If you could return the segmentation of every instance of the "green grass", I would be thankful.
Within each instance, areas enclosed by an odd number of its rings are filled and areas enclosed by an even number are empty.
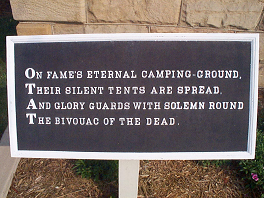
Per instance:
[[[5,62],[6,58],[6,36],[16,35],[16,28],[17,22],[11,17],[4,17],[0,18],[0,140],[1,138],[3,133],[7,126],[8,121],[7,114],[7,99],[6,80],[6,66]]]
[[[0,18],[0,59],[2,59],[5,63],[6,57],[6,36],[9,36],[16,35],[16,29],[17,21],[13,20],[13,18],[11,17],[4,17]]]
[[[4,131],[7,126],[8,121],[7,114],[7,97],[6,80],[6,67],[4,62],[0,59],[0,140]]]

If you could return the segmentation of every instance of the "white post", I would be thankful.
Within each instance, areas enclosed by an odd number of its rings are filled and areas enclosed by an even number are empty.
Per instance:
[[[119,160],[119,198],[137,198],[138,190],[138,185],[139,171],[140,161],[138,160]]]

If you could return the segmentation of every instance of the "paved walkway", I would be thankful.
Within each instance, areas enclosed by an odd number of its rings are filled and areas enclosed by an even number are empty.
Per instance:
[[[9,137],[8,128],[7,128],[4,133],[0,142],[0,198],[6,198],[9,189],[15,172],[18,164],[20,160],[20,158],[11,158],[10,154]]]

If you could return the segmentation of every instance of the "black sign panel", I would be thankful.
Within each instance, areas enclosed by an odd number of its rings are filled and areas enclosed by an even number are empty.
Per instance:
[[[251,115],[257,113],[251,99],[257,95],[252,90],[252,75],[258,70],[253,60],[255,47],[250,39],[228,39],[224,40],[212,39],[176,39],[166,40],[166,34],[161,39],[141,39],[140,35],[137,39],[96,39],[60,41],[23,42],[14,42],[14,86],[17,152],[21,151],[46,152],[50,151],[76,153],[132,153],[137,154],[176,153],[233,153],[249,153],[249,147],[254,143],[254,136],[250,138],[252,120]],[[160,154],[153,158],[162,158]],[[138,159],[142,157],[129,157]],[[173,38],[179,38],[175,34]],[[176,159],[181,157],[171,157]],[[252,139],[253,143],[248,140]]]

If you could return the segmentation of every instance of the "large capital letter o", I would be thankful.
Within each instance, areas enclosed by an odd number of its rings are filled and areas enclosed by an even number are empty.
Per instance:
[[[36,73],[34,69],[32,68],[27,68],[25,71],[25,76],[29,79],[30,79],[34,78]],[[30,76],[30,72],[31,70],[31,74]]]

